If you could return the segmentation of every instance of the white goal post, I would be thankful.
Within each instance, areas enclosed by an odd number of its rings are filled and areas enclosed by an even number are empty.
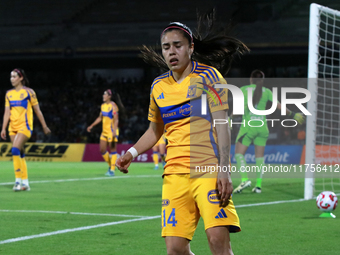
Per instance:
[[[340,46],[340,12],[314,3],[310,7],[309,40],[308,63],[308,89],[312,96],[311,100],[307,103],[307,109],[312,115],[307,117],[306,126],[306,142],[305,161],[306,165],[315,164],[319,163],[320,159],[316,157],[316,150],[317,146],[322,146],[334,151],[325,154],[325,157],[335,158],[340,157],[339,148],[340,148],[339,139],[335,132],[339,131],[340,125],[339,120],[340,112],[338,107],[340,86],[339,82],[340,74],[339,62]],[[315,172],[306,171],[305,175],[304,198],[311,199],[314,197],[315,187]],[[328,159],[331,165],[335,160]],[[326,130],[322,125],[331,127]],[[333,132],[333,129],[338,129]]]

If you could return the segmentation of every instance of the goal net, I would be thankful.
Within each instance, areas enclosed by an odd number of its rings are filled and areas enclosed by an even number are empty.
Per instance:
[[[340,47],[340,12],[317,4],[311,4],[310,9],[309,42],[308,83],[308,89],[312,95],[312,99],[308,102],[307,107],[312,116],[307,116],[306,148],[305,161],[306,165],[314,164],[319,167],[319,171],[314,171],[306,170],[305,175],[305,188],[304,195],[305,199],[310,199],[316,196],[322,191],[329,190],[340,193],[340,109],[339,105],[340,97],[340,85],[339,81],[340,75],[339,61]]]

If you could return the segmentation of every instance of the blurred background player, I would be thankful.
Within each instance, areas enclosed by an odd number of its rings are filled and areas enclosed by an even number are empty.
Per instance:
[[[242,118],[242,123],[245,121],[245,125],[241,125],[239,132],[236,139],[235,150],[235,158],[237,163],[237,167],[240,171],[241,177],[241,183],[238,187],[234,189],[233,193],[240,193],[244,189],[251,186],[251,182],[248,178],[246,170],[246,162],[244,156],[250,144],[254,142],[255,150],[255,156],[257,169],[256,176],[257,174],[256,185],[251,191],[255,193],[262,193],[262,167],[264,164],[264,152],[269,133],[269,132],[265,115],[256,115],[249,111],[248,104],[248,88],[251,88],[253,97],[252,100],[254,108],[258,110],[266,110],[266,106],[268,101],[272,102],[273,98],[272,91],[267,88],[263,87],[265,75],[261,70],[255,70],[251,72],[250,81],[250,85],[244,86],[240,88],[244,95],[244,106],[245,112]],[[288,116],[294,118],[299,124],[303,124],[305,120],[303,115],[300,113],[295,113],[287,109]],[[256,120],[265,122],[264,126],[254,127],[250,127],[247,123],[251,120]],[[278,101],[277,108],[281,110],[281,105]]]
[[[164,134],[163,134],[161,138],[158,141],[152,148],[153,152],[153,160],[155,165],[154,170],[158,170],[159,168],[159,157],[160,155],[163,167],[164,169],[165,163],[165,158],[166,142]]]
[[[104,159],[108,164],[109,168],[105,175],[110,176],[114,176],[115,164],[117,157],[116,143],[118,142],[119,130],[118,131],[119,118],[118,113],[119,109],[116,103],[112,99],[113,94],[111,90],[107,89],[103,94],[103,103],[101,106],[101,111],[98,117],[87,129],[88,132],[91,132],[92,128],[96,125],[102,122],[102,132],[100,138],[100,151]],[[123,107],[120,101],[119,95],[116,95],[117,100],[116,101],[122,109]],[[107,149],[109,145],[110,153]]]
[[[29,82],[23,69],[16,68],[11,72],[10,80],[14,88],[8,91],[7,92],[5,98],[5,109],[1,134],[1,138],[5,140],[6,138],[6,128],[9,122],[9,127],[8,129],[10,138],[12,145],[12,153],[15,176],[15,184],[13,188],[14,191],[29,191],[30,189],[28,178],[27,167],[25,156],[25,143],[28,141],[32,134],[33,126],[33,116],[32,107],[42,126],[44,134],[48,134],[52,132],[50,130],[47,126],[43,115],[40,109],[35,92],[30,88],[28,88]]]

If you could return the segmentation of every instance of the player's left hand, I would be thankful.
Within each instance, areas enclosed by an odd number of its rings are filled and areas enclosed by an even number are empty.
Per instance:
[[[45,135],[47,135],[51,133],[51,130],[46,126],[47,127],[43,127],[43,131]]]
[[[232,121],[231,117],[228,117],[228,123],[230,130],[232,130],[232,126],[231,121]]]
[[[221,200],[220,206],[223,207],[227,206],[233,190],[232,179],[231,181],[230,173],[228,172],[219,171],[217,177],[217,187],[220,197],[220,202]]]
[[[298,112],[300,113],[295,113],[294,117],[293,117],[301,126],[305,121],[305,117],[302,113]]]

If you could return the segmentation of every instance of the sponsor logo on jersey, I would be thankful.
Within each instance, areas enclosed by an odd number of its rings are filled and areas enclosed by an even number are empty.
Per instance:
[[[171,113],[166,113],[162,115],[163,118],[167,118],[173,116],[177,115],[176,114],[176,112],[169,112]]]
[[[191,103],[187,103],[180,107],[179,112],[181,114],[184,116],[190,116],[190,115],[192,111],[192,105],[189,104]]]

